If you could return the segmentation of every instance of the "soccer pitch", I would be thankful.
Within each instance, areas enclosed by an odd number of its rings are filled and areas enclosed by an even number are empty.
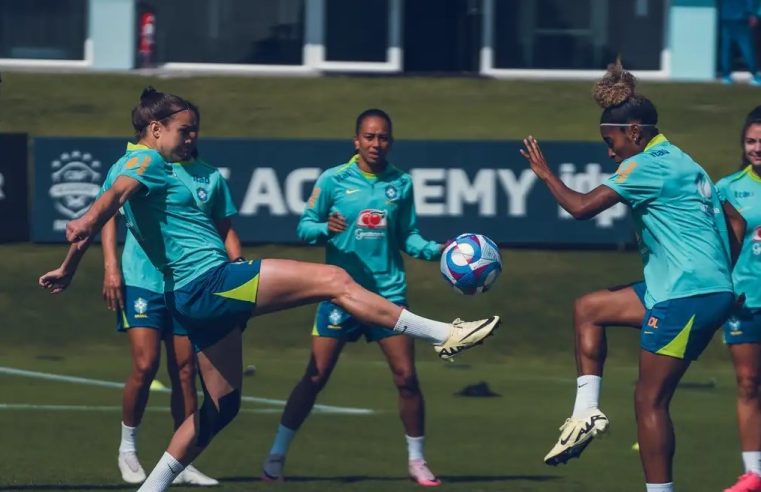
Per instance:
[[[427,460],[444,481],[441,490],[480,491],[628,491],[644,489],[638,454],[632,450],[636,432],[633,414],[633,384],[637,376],[638,333],[633,329],[609,329],[610,357],[603,384],[601,406],[612,422],[610,435],[591,444],[581,459],[556,469],[542,463],[573,403],[575,374],[570,316],[573,298],[585,292],[642,278],[641,261],[635,252],[503,250],[504,272],[491,293],[471,298],[456,295],[441,280],[437,264],[408,260],[410,304],[421,314],[447,319],[499,314],[506,318],[500,333],[452,364],[441,362],[425,344],[417,344],[418,368],[427,406]],[[530,133],[544,139],[597,140],[598,110],[589,96],[590,82],[504,82],[468,79],[360,78],[286,79],[218,77],[161,79],[132,76],[3,73],[0,131],[26,131],[33,135],[130,135],[128,112],[145,84],[182,94],[201,105],[204,136],[322,138],[350,138],[356,113],[374,105],[392,113],[397,139],[518,139]],[[70,291],[52,298],[35,284],[38,276],[61,262],[65,246],[0,245],[0,428],[4,452],[0,464],[0,490],[135,490],[134,486],[121,483],[116,464],[122,383],[130,368],[127,340],[113,331],[113,317],[100,300],[102,269],[98,247],[87,255]],[[377,347],[360,343],[348,346],[318,404],[330,406],[310,416],[292,446],[285,473],[289,480],[273,486],[285,491],[381,491],[417,489],[406,477],[405,445],[391,375]],[[222,490],[271,490],[258,477],[285,400],[307,364],[313,308],[305,307],[252,320],[244,337],[244,364],[256,364],[256,374],[245,378],[242,413],[195,463],[222,482]],[[718,335],[709,349],[689,371],[672,404],[677,440],[675,479],[679,491],[716,491],[728,486],[741,471],[734,408],[734,374]],[[759,100],[754,88],[698,84],[645,84],[642,90],[658,104],[664,133],[696,157],[716,179],[736,168],[740,120]],[[144,467],[151,468],[165,448],[172,431],[167,392],[153,392],[140,432],[139,449]],[[246,247],[246,257],[278,257],[322,261],[321,249],[270,246]],[[500,398],[467,398],[453,395],[464,386],[485,380]],[[162,367],[157,378],[168,383]]]

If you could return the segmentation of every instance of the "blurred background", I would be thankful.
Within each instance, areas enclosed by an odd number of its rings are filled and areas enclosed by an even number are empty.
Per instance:
[[[323,250],[298,244],[294,228],[318,172],[350,158],[355,117],[366,108],[380,107],[392,116],[396,141],[389,160],[413,176],[422,234],[439,242],[463,231],[487,233],[501,244],[505,270],[492,291],[472,298],[456,294],[441,278],[437,265],[407,258],[410,303],[421,314],[444,319],[500,314],[506,319],[500,334],[452,364],[440,362],[426,345],[417,347],[418,369],[428,405],[428,459],[450,489],[468,491],[625,491],[642,489],[631,399],[637,374],[638,332],[614,327],[609,330],[610,355],[601,405],[613,422],[613,436],[590,447],[582,459],[557,470],[541,463],[572,406],[575,378],[571,308],[574,299],[585,292],[640,279],[643,273],[626,208],[618,207],[590,222],[574,222],[557,207],[518,154],[521,139],[530,134],[539,138],[553,166],[571,188],[591,190],[615,170],[598,133],[599,110],[590,96],[591,84],[617,56],[640,80],[640,90],[658,106],[661,131],[704,166],[716,181],[741,164],[740,132],[745,115],[761,102],[755,71],[759,47],[757,11],[746,1],[685,0],[0,0],[0,380],[1,490],[128,490],[115,468],[122,383],[131,366],[127,339],[114,331],[114,316],[101,301],[102,259],[98,245],[89,252],[69,292],[52,298],[36,285],[38,276],[58,265],[65,253],[63,226],[88,208],[109,166],[120,157],[132,133],[129,114],[145,85],[188,98],[202,109],[200,154],[226,174],[241,214],[234,222],[245,240],[247,257],[278,257],[322,261]],[[396,392],[377,346],[360,343],[348,347],[319,403],[369,409],[369,415],[316,414],[306,424],[289,455],[287,490],[402,490],[415,488],[405,477],[403,439],[396,411]],[[244,362],[257,368],[244,382],[244,394],[256,399],[198,462],[228,490],[265,490],[257,478],[286,397],[307,363],[314,309],[306,307],[251,320],[244,338]],[[721,490],[741,472],[734,413],[734,374],[720,335],[689,373],[673,404],[679,444],[675,474],[682,491]],[[153,392],[141,433],[141,456],[148,467],[159,457],[171,433],[167,393]],[[485,381],[500,398],[466,398],[453,395],[466,385]],[[169,384],[163,368],[156,379]]]

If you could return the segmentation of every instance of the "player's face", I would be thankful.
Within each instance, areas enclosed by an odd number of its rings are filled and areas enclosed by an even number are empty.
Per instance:
[[[744,136],[743,143],[744,153],[747,160],[749,162],[755,167],[761,167],[761,124],[753,124],[747,128]]]
[[[159,125],[161,126],[157,143],[157,150],[166,158],[172,162],[186,161],[191,159],[196,146],[199,130],[199,125],[195,113],[189,110],[185,110],[175,114],[165,124]]]
[[[390,150],[393,139],[390,132],[388,125],[385,119],[380,117],[372,116],[364,119],[357,134],[354,139],[354,143],[361,160],[371,167],[385,164],[387,155]]]
[[[638,134],[632,134],[631,127],[612,127],[600,126],[601,137],[608,146],[608,156],[617,163],[621,162],[625,159],[642,151],[641,146],[636,143]]]

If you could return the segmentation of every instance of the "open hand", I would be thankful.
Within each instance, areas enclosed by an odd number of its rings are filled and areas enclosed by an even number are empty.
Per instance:
[[[102,296],[106,303],[108,309],[114,311],[118,309],[124,310],[123,287],[123,282],[121,272],[117,269],[110,269],[105,271],[102,292]]]
[[[536,139],[532,136],[529,136],[523,140],[525,148],[520,150],[521,154],[526,158],[529,163],[532,170],[539,178],[543,180],[553,174],[549,167]]]

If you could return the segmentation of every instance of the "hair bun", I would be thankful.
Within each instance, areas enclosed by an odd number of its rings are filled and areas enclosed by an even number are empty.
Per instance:
[[[636,78],[629,72],[624,69],[620,59],[617,59],[615,63],[610,64],[607,69],[607,73],[598,81],[593,86],[592,94],[597,103],[603,108],[607,108],[619,105],[635,95]]]
[[[143,90],[140,96],[140,100],[141,102],[153,99],[159,94],[160,94],[155,88],[151,86],[146,86]]]

